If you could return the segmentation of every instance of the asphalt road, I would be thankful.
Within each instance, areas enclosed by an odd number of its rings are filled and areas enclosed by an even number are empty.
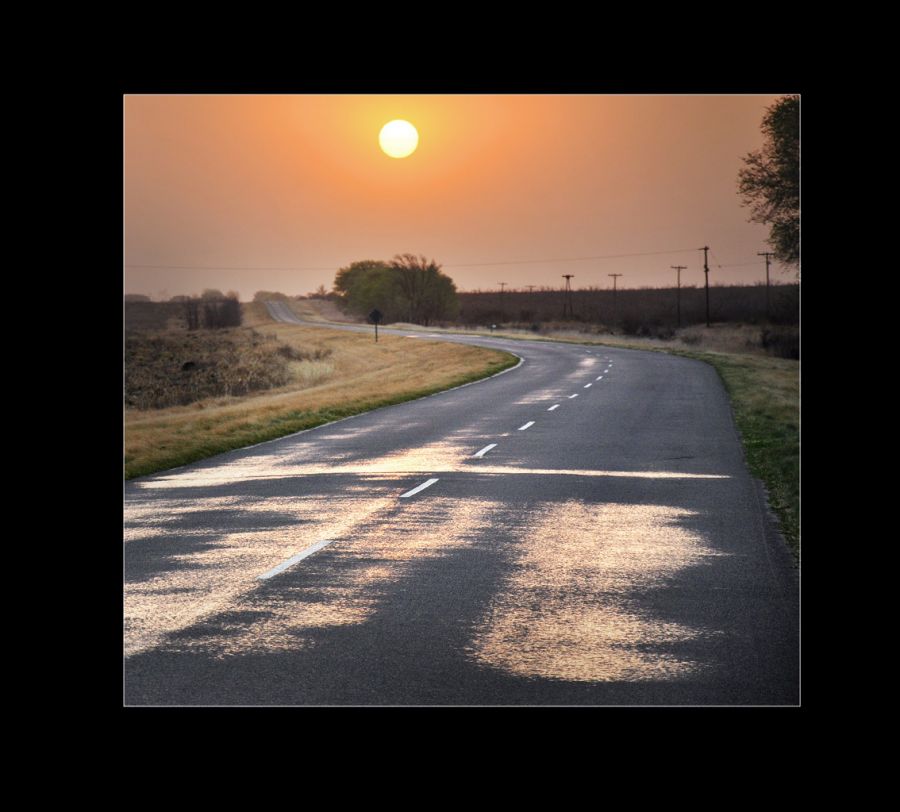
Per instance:
[[[747,472],[725,392],[713,367],[664,354],[562,344],[441,335],[446,339],[507,349],[524,359],[519,367],[492,379],[124,483],[124,705],[795,705],[799,703],[799,606],[797,573],[765,507],[761,487]],[[295,321],[275,304],[273,316]]]

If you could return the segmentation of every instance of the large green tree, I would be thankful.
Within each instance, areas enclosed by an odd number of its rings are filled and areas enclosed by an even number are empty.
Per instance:
[[[364,260],[351,263],[348,267],[339,269],[335,278],[334,289],[340,296],[343,306],[351,312],[364,316],[377,307],[384,315],[386,320],[397,321],[400,314],[400,307],[396,301],[397,295],[391,276],[389,263],[377,260]]]
[[[364,316],[376,308],[382,312],[386,323],[401,321],[426,325],[437,319],[449,319],[456,316],[459,309],[455,285],[451,279],[442,272],[439,264],[422,256],[404,254],[395,256],[390,263],[373,260],[359,261],[339,270],[335,279],[334,288],[349,311]]]
[[[742,158],[745,165],[739,172],[738,188],[751,212],[750,221],[770,225],[769,242],[778,260],[786,264],[798,266],[800,258],[800,97],[791,95],[783,97],[767,108],[761,127],[765,140],[763,148]]]
[[[455,285],[451,278],[443,273],[439,264],[422,256],[417,257],[411,254],[402,254],[394,257],[391,263],[391,269],[400,292],[402,302],[408,313],[407,321],[427,326],[432,320],[454,318],[458,313],[458,303]]]

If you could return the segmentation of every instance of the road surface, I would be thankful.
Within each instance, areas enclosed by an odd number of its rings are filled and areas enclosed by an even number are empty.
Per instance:
[[[726,395],[712,366],[659,353],[576,345],[443,335],[439,338],[507,349],[523,358],[521,366],[491,379],[128,482],[124,485],[124,705],[795,705],[799,703],[798,577],[766,507],[761,488],[747,471]],[[297,320],[276,303],[271,313],[284,321]],[[420,333],[409,341],[433,340]]]

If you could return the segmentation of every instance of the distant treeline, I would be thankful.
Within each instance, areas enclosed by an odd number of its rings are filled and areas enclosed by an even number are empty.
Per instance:
[[[153,302],[147,297],[136,294],[127,294],[123,301],[125,326],[128,330],[140,329],[185,328],[189,330],[222,328],[240,326],[242,321],[242,312],[237,293],[230,291],[226,294],[214,289],[207,289],[200,295],[187,296],[183,295],[174,296],[167,302]]]
[[[678,319],[676,287],[651,289],[591,289],[570,291],[571,315],[566,305],[566,291],[559,290],[471,292],[457,293],[460,307],[456,322],[469,326],[482,326],[494,323],[530,327],[549,322],[573,321],[620,328],[625,332],[636,333],[654,327],[676,327]],[[767,319],[766,285],[738,286],[711,286],[709,293],[710,321],[718,322],[765,323],[795,325],[799,323],[799,284],[782,284],[769,287],[769,315]],[[682,287],[680,293],[681,326],[706,322],[706,293],[703,287]]]

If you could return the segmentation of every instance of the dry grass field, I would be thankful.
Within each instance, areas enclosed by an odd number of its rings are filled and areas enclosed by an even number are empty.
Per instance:
[[[262,304],[245,305],[245,324],[284,345],[303,358],[320,357],[321,361],[291,362],[291,378],[288,384],[250,395],[205,398],[188,405],[149,410],[125,409],[125,476],[129,478],[169,468],[225,451],[281,436],[375,408],[415,398],[489,375],[515,364],[518,360],[508,353],[461,345],[410,341],[401,337],[384,335],[376,345],[371,336],[321,328],[311,328],[268,321]],[[316,364],[327,365],[327,369],[312,369]]]

